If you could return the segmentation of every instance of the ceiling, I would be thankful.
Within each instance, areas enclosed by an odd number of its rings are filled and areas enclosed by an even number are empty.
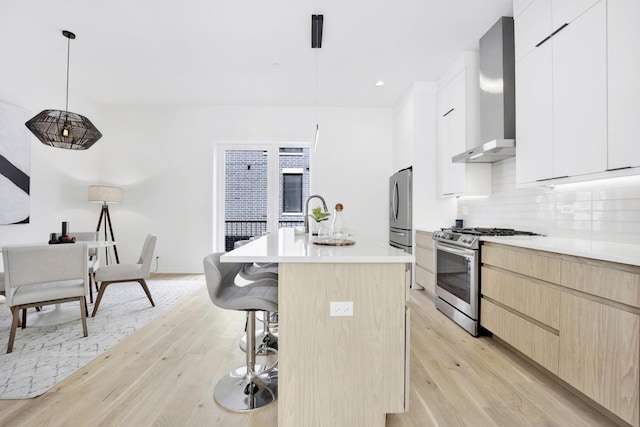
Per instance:
[[[500,16],[512,14],[511,0],[315,0],[0,0],[0,55],[3,63],[21,67],[29,77],[64,89],[67,41],[60,33],[64,28],[77,34],[71,42],[70,100],[76,94],[99,104],[179,104],[392,107],[413,81],[435,81],[463,50],[478,50],[478,40]],[[311,15],[315,13],[324,14],[323,44],[321,49],[310,48]],[[386,83],[381,88],[373,84],[380,79]]]

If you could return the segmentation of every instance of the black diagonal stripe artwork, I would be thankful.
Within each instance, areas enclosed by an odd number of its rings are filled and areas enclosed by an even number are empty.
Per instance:
[[[4,156],[0,155],[0,175],[2,175],[27,194],[29,194],[30,190],[30,177],[12,164],[9,160],[7,160]]]
[[[30,148],[32,139],[24,124],[26,120],[33,116],[32,112],[25,109],[0,100],[0,225],[25,224],[30,222],[30,190],[31,182],[30,178],[31,152]]]

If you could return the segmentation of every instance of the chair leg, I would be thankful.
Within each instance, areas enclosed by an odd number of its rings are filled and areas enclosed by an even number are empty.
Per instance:
[[[112,282],[103,281],[100,285],[98,293],[94,306],[93,311],[91,317],[95,317],[95,316],[97,312],[102,298],[104,294],[105,290],[108,285],[112,283]]]
[[[144,279],[141,279],[137,281],[139,282],[146,294],[152,306],[155,307],[155,304],[151,296],[150,292]]]
[[[87,337],[88,335],[87,325],[86,321],[87,311],[87,303],[86,298],[87,297],[83,296],[80,299],[80,303],[81,315],[83,330],[84,337]]]
[[[90,302],[93,303],[93,275],[90,271],[88,274],[89,282],[89,292]]]
[[[24,329],[26,328],[27,314],[27,309],[25,308],[23,309],[22,310],[22,329]]]
[[[19,313],[20,311],[18,307],[11,307],[12,315],[12,323],[10,331],[9,340],[8,342],[7,353],[11,353],[12,351],[15,338],[16,331],[19,321]]]

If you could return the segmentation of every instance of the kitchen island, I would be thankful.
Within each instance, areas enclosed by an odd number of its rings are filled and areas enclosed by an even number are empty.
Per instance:
[[[357,237],[353,246],[322,246],[313,244],[313,238],[305,234],[295,234],[293,229],[281,229],[276,233],[264,236],[222,256],[221,262],[279,262],[279,357],[278,426],[384,426],[386,413],[406,412],[408,403],[409,316],[406,302],[410,279],[410,264],[415,260],[413,256],[386,245],[369,243]],[[340,303],[337,315],[331,315],[331,302]],[[351,316],[346,312],[350,302]]]

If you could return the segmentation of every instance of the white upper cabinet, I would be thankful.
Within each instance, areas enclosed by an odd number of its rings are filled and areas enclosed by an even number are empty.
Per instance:
[[[515,19],[516,42],[516,102],[516,182],[520,184],[605,171],[607,167],[607,93],[606,0],[601,0],[593,7],[594,1],[536,0]],[[554,13],[565,18],[560,25],[555,26]]]
[[[552,39],[553,57],[553,86],[554,176],[575,176],[607,170],[607,94],[606,43],[606,0],[600,2],[575,20]],[[564,0],[555,3],[572,3]]]
[[[640,0],[609,0],[608,5],[608,154],[608,169],[614,169],[640,166],[640,23]]]
[[[514,19],[514,34],[515,56],[516,63],[535,49],[537,45],[550,35],[553,31],[551,13],[552,8],[551,4],[551,0],[536,0],[522,13]]]
[[[438,195],[443,196],[477,195],[490,193],[491,179],[491,164],[481,164],[452,163],[451,158],[455,155],[460,153],[479,144],[479,94],[478,71],[478,52],[465,52],[441,79],[438,84],[437,107],[436,186]]]
[[[539,181],[553,176],[553,97],[552,62],[551,43],[537,49],[516,64],[516,183],[525,183]]]

